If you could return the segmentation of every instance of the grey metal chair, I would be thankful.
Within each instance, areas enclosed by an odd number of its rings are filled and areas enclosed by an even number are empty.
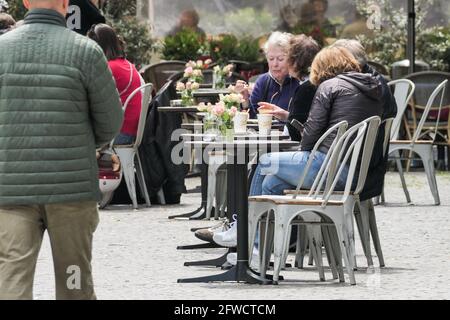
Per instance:
[[[175,60],[171,61],[167,61],[154,64],[147,66],[140,70],[140,74],[141,74],[146,83],[152,83],[156,91],[162,88],[162,87],[171,76],[175,73],[183,71],[186,67],[186,62],[182,61]]]
[[[152,97],[151,94],[153,85],[149,83],[141,86],[133,91],[124,103],[124,110],[125,112],[130,101],[138,92],[142,92],[142,103],[136,139],[134,143],[130,145],[114,145],[114,139],[112,145],[114,150],[120,159],[128,192],[132,201],[133,208],[138,209],[135,181],[135,172],[137,177],[141,192],[143,195],[147,206],[150,208],[151,204],[143,174],[141,161],[139,156],[138,149],[142,141],[149,105]],[[163,201],[162,190],[160,190],[158,194]]]
[[[436,122],[439,122],[440,112],[444,100],[445,90],[448,80],[444,80],[434,89],[428,100],[413,136],[410,140],[392,140],[389,149],[389,154],[397,154],[401,150],[411,151],[417,154],[423,162],[424,169],[426,173],[428,182],[434,199],[435,205],[439,205],[440,203],[439,193],[436,181],[432,147],[433,147],[434,138],[438,129],[437,124],[435,127],[435,133],[431,140],[424,140],[424,136],[423,129],[424,125],[432,106],[438,104],[438,113],[436,118]],[[410,196],[405,182],[403,184],[403,188],[408,202],[411,202]],[[404,182],[404,177],[403,170],[399,170],[400,177]]]

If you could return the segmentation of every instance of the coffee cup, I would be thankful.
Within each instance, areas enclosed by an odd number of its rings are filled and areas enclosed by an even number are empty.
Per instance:
[[[270,114],[264,113],[260,113],[257,115],[258,121],[258,126],[259,134],[264,135],[270,135],[271,130],[272,126],[272,115]]]
[[[234,132],[237,133],[246,133],[247,131],[247,122],[249,115],[247,112],[237,112],[234,117],[233,119],[234,125]]]

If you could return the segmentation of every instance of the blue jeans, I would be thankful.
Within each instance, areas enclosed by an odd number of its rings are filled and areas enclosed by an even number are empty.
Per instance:
[[[288,189],[292,189],[296,187],[303,172],[306,166],[310,152],[308,151],[299,151],[295,152],[291,152],[271,153],[261,156],[259,163],[255,171],[250,190],[250,196],[261,195],[282,195],[284,190]],[[307,174],[303,183],[303,188],[307,189],[311,187],[318,172],[326,156],[323,152],[315,152],[314,160]]]
[[[250,188],[250,196],[265,195],[282,195],[284,190],[297,188],[296,187],[304,171],[310,155],[310,151],[299,151],[295,152],[268,153],[260,157]],[[302,184],[302,189],[310,189],[327,155],[320,152],[316,152],[310,168]],[[347,174],[347,167],[345,167],[337,184],[336,189],[342,189],[345,185]],[[259,232],[257,231],[255,242],[255,247],[259,246]]]
[[[133,144],[136,138],[136,136],[128,135],[130,134],[121,133],[115,138],[114,143],[116,145],[129,145]]]

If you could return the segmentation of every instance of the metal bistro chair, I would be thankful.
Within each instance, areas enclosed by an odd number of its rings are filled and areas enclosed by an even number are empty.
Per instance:
[[[407,124],[410,132],[414,132],[417,127],[418,119],[423,112],[427,103],[428,99],[435,87],[445,80],[450,80],[450,72],[430,71],[426,71],[422,72],[417,72],[404,77],[415,83],[416,89],[411,101],[411,107],[410,118]],[[450,146],[450,124],[449,120],[450,116],[450,93],[448,92],[444,95],[443,102],[441,107],[436,104],[432,105],[428,115],[428,118],[423,125],[421,134],[426,134],[432,132],[438,135],[434,140],[434,145],[438,146],[440,158],[445,154],[445,148],[447,148],[447,158],[450,158],[450,154],[448,150]],[[438,166],[443,167],[445,166],[445,160],[441,159],[438,159]],[[440,107],[440,116],[436,118],[436,117]],[[410,133],[409,140],[413,133]],[[434,129],[437,125],[437,131]],[[434,120],[438,118],[438,122]],[[409,160],[408,162],[408,169],[409,167]]]
[[[397,106],[397,114],[393,121],[392,125],[391,130],[390,140],[396,140],[398,139],[400,127],[409,102],[414,93],[415,89],[415,84],[411,80],[405,79],[399,79],[388,82],[389,87],[394,87],[394,96]],[[400,176],[403,189],[406,190],[406,183],[403,175],[403,171],[401,161],[399,156],[399,152],[396,152],[396,161],[397,171],[402,172]],[[385,199],[384,196],[384,192],[381,195],[381,203],[384,203]],[[408,202],[410,203],[409,194],[405,193]],[[379,203],[379,197],[378,196],[374,202]]]
[[[337,140],[332,151],[328,153],[311,189],[308,196],[297,198],[305,176],[313,160],[316,151],[320,143],[315,146],[309,158],[308,163],[300,180],[295,194],[286,196],[262,196],[250,198],[252,211],[257,212],[274,212],[274,281],[278,280],[281,267],[289,241],[289,225],[293,223],[298,224],[306,224],[308,235],[310,239],[310,249],[315,258],[321,280],[325,280],[321,257],[321,234],[322,232],[325,246],[333,274],[333,278],[337,278],[336,267],[338,267],[340,282],[344,281],[341,261],[343,256],[351,284],[356,284],[353,268],[354,252],[352,243],[353,225],[352,203],[354,205],[353,198],[350,193],[361,149],[363,149],[363,158],[370,159],[373,144],[380,121],[379,117],[373,117],[354,126],[348,130]],[[344,192],[338,201],[331,198],[339,178],[349,160],[348,173]],[[364,183],[369,161],[361,161],[358,182],[356,190],[360,189],[360,185]],[[321,192],[325,176],[327,181],[325,189]],[[364,139],[365,134],[369,139]]]
[[[350,192],[350,196],[347,200],[347,210],[355,213],[355,220],[356,220],[368,266],[373,265],[370,249],[366,249],[370,244],[370,239],[368,238],[369,222],[369,204],[368,200],[361,202],[359,196],[363,189],[368,171],[368,165],[370,161],[377,136],[378,129],[380,126],[380,118],[376,116],[368,118],[364,121],[368,124],[367,132],[365,138],[364,147],[360,164],[360,168],[356,187],[354,191]],[[299,232],[297,240],[296,265],[302,268],[306,247],[306,243],[304,235],[302,240],[302,235],[299,228]],[[383,122],[385,130],[384,141],[385,151],[390,137],[389,134],[393,118],[389,118]],[[355,255],[354,236],[352,231],[348,234],[351,239],[350,243],[352,255],[355,259]],[[331,199],[338,200],[342,197],[342,191],[334,191],[331,196]],[[348,220],[347,223],[353,226],[352,215],[346,215]],[[295,194],[297,191],[289,190],[285,194]],[[310,191],[298,191],[301,194],[309,194]],[[353,268],[356,268],[356,259],[353,260]],[[358,211],[354,210],[356,204],[360,210]],[[382,251],[377,249],[377,253]],[[353,230],[353,227],[348,230]]]
[[[428,182],[434,199],[435,205],[439,205],[440,203],[439,193],[436,181],[433,154],[433,143],[436,136],[436,132],[438,128],[436,124],[435,129],[435,133],[433,136],[432,140],[423,140],[424,135],[422,130],[431,108],[435,104],[435,100],[440,97],[440,99],[436,121],[439,122],[440,112],[444,97],[446,84],[448,83],[448,80],[443,80],[434,90],[429,98],[413,136],[411,140],[392,140],[389,149],[389,154],[398,154],[398,151],[402,150],[406,150],[414,152],[419,156],[423,163],[424,169],[426,173]],[[411,202],[410,197],[404,178],[403,170],[399,170],[400,178],[402,179],[403,187],[408,203]]]
[[[124,113],[128,105],[131,100],[137,93],[142,91],[142,105],[139,120],[137,134],[135,142],[130,145],[114,145],[114,139],[111,143],[121,162],[123,168],[123,172],[128,192],[132,201],[133,208],[138,209],[135,181],[135,171],[137,176],[140,188],[145,200],[147,206],[150,208],[151,204],[144,178],[141,161],[139,156],[138,149],[141,143],[150,102],[152,97],[151,96],[153,85],[149,83],[141,86],[133,91],[124,103]]]
[[[155,91],[159,91],[169,78],[174,74],[178,72],[183,71],[186,67],[186,62],[182,61],[175,60],[169,61],[162,62],[147,66],[140,70],[140,73],[144,79],[146,83],[153,83]]]

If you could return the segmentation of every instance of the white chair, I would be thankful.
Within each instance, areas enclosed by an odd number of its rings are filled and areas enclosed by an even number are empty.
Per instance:
[[[371,198],[364,201],[358,201],[359,210],[354,210],[357,225],[365,256],[369,267],[373,266],[370,243],[370,235],[372,235],[374,246],[379,262],[380,267],[384,267],[385,265],[380,242],[373,203]],[[391,130],[394,118],[389,118],[383,121],[384,129],[383,155],[387,155],[387,150],[391,135]]]
[[[339,267],[339,277],[343,282],[342,266],[341,262],[343,256],[351,284],[356,284],[353,269],[353,262],[355,254],[352,243],[353,225],[352,206],[355,202],[350,193],[361,149],[364,144],[362,159],[366,157],[370,160],[373,144],[380,121],[379,117],[373,117],[369,120],[361,122],[348,130],[338,139],[333,149],[328,153],[311,189],[308,196],[298,197],[298,192],[291,196],[261,196],[249,198],[249,210],[252,214],[249,218],[265,212],[274,212],[274,281],[278,281],[280,271],[289,241],[289,226],[293,223],[306,225],[310,242],[310,249],[315,258],[321,280],[325,280],[321,258],[321,245],[317,239],[322,232],[321,227],[328,229],[333,226],[336,234],[325,233],[324,238],[328,244],[326,246],[332,269]],[[345,189],[339,200],[332,200],[331,197],[341,174],[347,164],[350,159]],[[360,161],[359,180],[363,184],[368,167],[369,161]],[[315,147],[297,187],[297,191],[300,189],[320,141]],[[325,188],[322,192],[322,186],[326,176]],[[256,231],[252,230],[250,235],[254,237]],[[358,183],[355,190],[362,188]],[[329,236],[335,239],[339,241],[332,241]],[[366,132],[368,138],[364,139]],[[293,220],[298,216],[299,220]],[[333,271],[333,277],[336,277]]]
[[[398,139],[399,132],[403,118],[405,112],[409,102],[414,94],[415,88],[415,84],[411,80],[405,79],[400,79],[391,81],[387,84],[391,87],[394,87],[394,96],[397,106],[397,112],[396,116],[393,121],[391,128],[391,133],[390,140],[394,140]],[[402,186],[405,191],[405,195],[408,203],[410,202],[409,192],[407,192],[406,183],[403,174],[400,175]],[[396,157],[396,164],[398,172],[403,172],[402,166],[399,157]],[[381,203],[384,203],[384,195],[382,192],[381,197]],[[377,204],[380,202],[378,197],[376,197],[375,202]]]
[[[372,156],[372,152],[376,141],[378,129],[380,125],[380,118],[376,116],[364,120],[368,125],[367,132],[365,137],[364,146],[360,163],[360,167],[356,184],[355,190],[351,192],[347,202],[346,208],[351,212],[360,213],[355,215],[365,255],[369,266],[373,265],[370,249],[370,240],[367,235],[369,231],[369,216],[368,209],[369,204],[366,200],[361,202],[359,196],[364,187],[368,171],[368,166]],[[297,240],[296,265],[302,268],[305,249],[305,242],[301,242],[302,239],[300,234]],[[390,118],[384,121],[385,130],[384,141],[384,154],[386,154],[387,143],[389,142],[390,130],[393,119]],[[349,228],[350,244],[353,260],[351,261],[353,269],[356,269],[356,260],[353,227]],[[336,191],[331,194],[331,199],[338,200],[342,197],[342,191]],[[348,225],[353,225],[352,214],[346,214]],[[289,190],[284,193],[291,194],[298,192]],[[299,192],[306,195],[307,191]],[[360,209],[355,212],[355,206]],[[320,242],[318,240],[316,236],[316,242]],[[365,248],[369,245],[369,249]]]
[[[403,187],[408,203],[411,202],[408,190],[405,182],[404,181],[404,175],[401,166],[400,160],[398,156],[400,150],[406,150],[414,152],[419,156],[423,163],[430,189],[433,196],[435,205],[439,205],[440,203],[439,193],[436,181],[433,154],[433,144],[437,129],[440,116],[440,111],[442,106],[445,93],[445,90],[448,80],[445,80],[438,85],[429,98],[426,106],[412,138],[411,140],[396,140],[396,136],[394,135],[394,140],[391,140],[389,150],[389,155],[393,154],[398,157],[396,159],[399,172]],[[427,119],[429,111],[434,104],[440,94],[439,108],[438,115],[436,119],[436,131],[431,135],[432,140],[424,140],[424,134],[422,131],[424,124]],[[397,132],[395,127],[393,127],[393,134]]]
[[[131,100],[138,92],[142,92],[142,103],[136,138],[135,143],[128,145],[114,145],[114,139],[111,143],[121,162],[122,168],[128,192],[132,201],[133,208],[138,209],[135,181],[135,172],[138,179],[139,185],[147,206],[151,206],[151,204],[144,178],[141,161],[139,156],[138,149],[142,141],[149,105],[152,97],[151,94],[153,85],[149,83],[141,86],[133,91],[124,103],[124,113],[128,105]],[[162,190],[157,194],[161,197]]]

